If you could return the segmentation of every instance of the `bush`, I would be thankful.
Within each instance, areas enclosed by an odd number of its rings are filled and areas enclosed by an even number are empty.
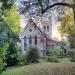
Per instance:
[[[54,47],[50,49],[48,55],[51,56],[59,56],[60,55],[60,51],[61,51],[60,47]]]
[[[48,56],[42,56],[44,57],[40,57],[39,62],[47,62]]]
[[[0,60],[0,73],[5,70],[5,65],[1,59]]]
[[[41,59],[46,60],[48,59],[48,56],[45,56],[41,57]]]
[[[68,53],[69,57],[74,57],[74,53],[75,51],[74,50],[70,50]]]
[[[60,61],[56,58],[58,57],[53,56],[49,56],[47,60],[49,62],[58,62]]]
[[[21,54],[18,56],[19,63],[18,61],[18,65],[21,66],[28,64],[27,63],[26,56]]]
[[[69,57],[71,57],[71,61],[75,62],[75,49],[71,49],[73,50],[70,50],[68,54],[69,54]]]
[[[28,52],[26,57],[27,61],[27,63],[33,63],[38,62],[39,56],[38,50],[35,48],[30,48],[29,52]]]
[[[19,64],[18,63],[18,58],[17,60],[18,57],[17,52],[17,48],[15,47],[15,43],[13,42],[12,41],[9,45],[8,49],[7,50],[6,58],[5,61],[8,67],[9,65],[9,67],[12,66]]]

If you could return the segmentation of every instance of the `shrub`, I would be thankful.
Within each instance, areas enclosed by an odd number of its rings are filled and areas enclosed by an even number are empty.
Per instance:
[[[40,57],[39,62],[47,62],[48,56],[42,56],[44,57]]]
[[[71,57],[71,61],[75,62],[75,49],[73,49],[69,51],[69,57]]]
[[[9,66],[13,66],[18,64],[18,60],[17,57],[18,59],[17,50],[15,46],[15,43],[13,42],[12,41],[9,45],[8,49],[7,50],[6,58],[5,61],[8,67]]]
[[[48,56],[45,56],[41,57],[41,59],[46,60],[48,59]]]
[[[4,69],[5,71],[5,66],[2,60],[0,58],[0,74]]]
[[[56,58],[58,57],[53,56],[49,56],[47,60],[49,62],[58,62],[60,61]]]
[[[74,50],[70,50],[68,53],[69,57],[74,57],[74,53],[75,51]]]
[[[18,65],[21,66],[28,64],[27,63],[26,56],[21,54],[18,56],[19,63],[18,61]]]
[[[28,63],[33,63],[38,62],[39,56],[39,54],[37,48],[30,48],[29,52],[27,54],[26,58]]]
[[[49,51],[48,55],[51,56],[59,56],[60,55],[60,51],[61,51],[60,47],[51,47],[53,48],[49,49]]]

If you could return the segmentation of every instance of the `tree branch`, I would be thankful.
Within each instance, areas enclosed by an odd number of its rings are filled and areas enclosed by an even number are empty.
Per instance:
[[[72,4],[72,5],[68,3],[59,2],[61,3],[55,3],[49,6],[44,9],[42,4],[40,0],[38,0],[40,4],[41,8],[42,15],[44,13],[49,9],[56,6],[66,6],[72,8],[75,6],[75,5]]]
[[[38,2],[41,8],[41,14],[43,10],[43,6],[41,0],[38,0]]]

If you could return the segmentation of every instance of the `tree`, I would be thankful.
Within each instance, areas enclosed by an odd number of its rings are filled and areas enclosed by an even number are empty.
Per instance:
[[[1,17],[0,22],[0,45],[1,43],[0,50],[0,56],[1,54],[0,58],[1,58],[3,62],[6,62],[8,66],[11,66],[16,64],[17,62],[17,47],[14,46],[16,46],[18,41],[18,37],[20,29],[19,16],[17,12],[16,6],[14,5],[12,0],[2,0],[2,3],[3,1],[0,11],[1,9],[0,13],[1,15],[0,19]],[[12,53],[10,52],[13,51]],[[9,63],[10,61],[10,65]],[[8,60],[9,59],[11,60]]]
[[[18,60],[17,57],[18,59],[17,55],[17,51],[15,45],[14,41],[13,43],[12,41],[9,45],[8,49],[7,50],[6,58],[5,61],[8,67],[9,66],[13,66],[17,64],[18,64]]]
[[[0,2],[4,2],[2,3],[2,7],[0,7],[4,10],[7,9],[10,9],[13,4],[14,1],[12,0],[0,0]]]
[[[33,5],[40,6],[41,10],[42,15],[43,14],[48,10],[51,8],[55,7],[56,6],[66,6],[72,8],[73,8],[74,11],[75,4],[71,4],[64,2],[58,2],[51,4],[50,5],[49,0],[36,0],[32,3],[34,4],[31,4],[32,0],[31,2],[28,1],[28,6],[24,4],[27,3],[27,1],[23,1],[20,3],[24,6],[28,7],[28,9]],[[24,12],[25,12],[25,11],[24,10]]]
[[[62,17],[60,17],[59,21],[61,22],[61,26],[59,26],[59,30],[62,35],[63,36],[67,34],[68,35],[72,33],[73,33],[74,27],[73,28],[74,20],[73,13],[70,13]]]
[[[1,44],[4,43],[2,42],[8,38],[8,28],[9,28],[7,23],[5,23],[5,18],[4,17],[8,10],[12,8],[9,8],[13,6],[11,4],[12,0],[0,0],[1,3],[0,4],[1,4],[0,9],[0,36]],[[8,7],[8,2],[11,6],[10,5],[8,9]]]
[[[75,41],[74,36],[75,38],[75,32],[74,34],[75,30],[74,25],[74,20],[73,13],[70,13],[65,16],[60,18],[61,25],[59,26],[59,30],[62,36],[67,36],[69,43],[71,48],[74,48],[75,46]]]
[[[3,19],[0,25],[0,32],[1,30],[0,36],[1,34],[0,39],[2,42],[3,44],[3,40],[5,43],[5,41],[10,42],[8,41],[12,40],[16,42],[18,41],[18,36],[20,29],[19,16],[17,13],[17,11],[15,5],[11,7],[12,8],[6,11],[5,12],[2,16],[2,20]]]

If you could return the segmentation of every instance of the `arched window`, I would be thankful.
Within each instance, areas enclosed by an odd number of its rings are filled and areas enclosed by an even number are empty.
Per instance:
[[[29,29],[30,32],[32,32],[32,29]]]
[[[37,36],[35,36],[35,45],[37,45]]]
[[[29,40],[29,44],[32,44],[32,37],[30,35]]]
[[[46,30],[46,26],[44,26],[44,32]]]
[[[49,26],[47,26],[47,30],[49,33]]]
[[[26,47],[26,35],[24,38],[24,47]]]

